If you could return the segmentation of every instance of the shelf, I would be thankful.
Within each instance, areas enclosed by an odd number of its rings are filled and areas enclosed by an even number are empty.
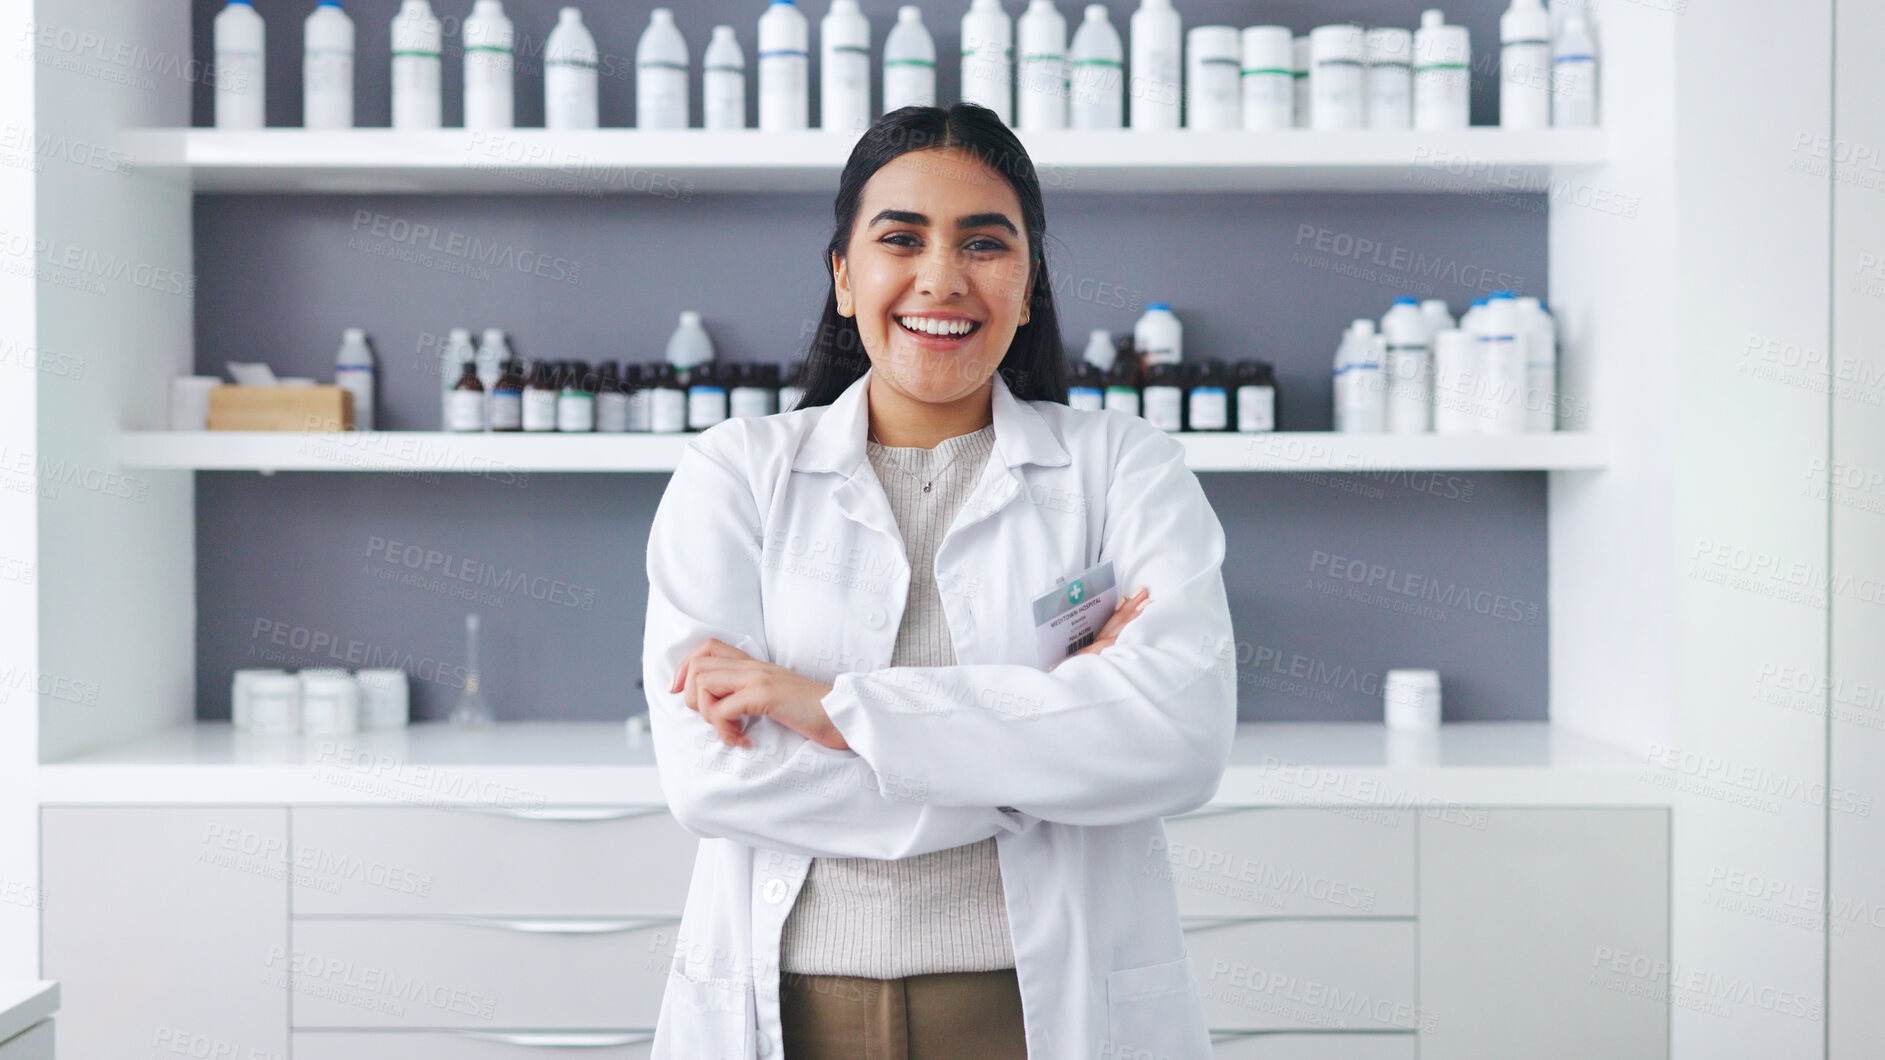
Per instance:
[[[516,722],[468,733],[439,722],[345,737],[267,736],[235,731],[227,722],[204,722],[167,729],[122,745],[41,766],[38,776],[42,804],[271,803],[460,805],[468,808],[527,813],[544,806],[584,804],[664,804],[650,740],[631,738],[621,722]],[[1240,723],[1229,767],[1211,806],[1360,806],[1440,813],[1449,807],[1504,805],[1668,805],[1672,792],[1647,780],[1644,757],[1544,723],[1459,723],[1432,733],[1393,732],[1376,723]]]
[[[842,133],[609,129],[578,131],[523,129],[501,131],[354,129],[350,130],[158,128],[126,131],[123,145],[140,169],[183,171],[194,189],[201,192],[643,194],[679,199],[719,192],[832,192],[854,139]],[[1191,131],[1064,131],[1020,133],[1047,192],[1199,192],[1240,191],[1515,193],[1546,191],[1556,170],[1602,165],[1608,158],[1603,130],[1513,130],[1479,127],[1461,130],[1205,132]]]
[[[122,433],[121,461],[126,468],[279,471],[351,471],[417,474],[465,473],[501,476],[541,472],[633,472],[672,471],[689,434],[554,434],[411,432],[342,432],[132,431]],[[1199,471],[1374,473],[1413,470],[1531,471],[1602,468],[1608,460],[1605,437],[1579,432],[1502,436],[1370,435],[1306,432],[1253,434],[1202,433],[1175,434],[1186,448],[1188,465]]]

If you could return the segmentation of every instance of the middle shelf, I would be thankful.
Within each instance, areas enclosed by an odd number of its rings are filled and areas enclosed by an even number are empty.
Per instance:
[[[120,434],[122,466],[141,469],[507,474],[535,472],[653,472],[674,470],[689,433],[455,433],[431,431],[300,432],[296,431],[125,431]],[[1188,466],[1197,471],[1377,473],[1399,471],[1519,471],[1599,469],[1608,465],[1608,436],[1585,431],[1502,435],[1406,435],[1321,432],[1182,432],[1172,435],[1185,447]]]

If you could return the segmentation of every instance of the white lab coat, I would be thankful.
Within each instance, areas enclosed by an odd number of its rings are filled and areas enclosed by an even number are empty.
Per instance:
[[[701,837],[684,916],[672,947],[650,957],[669,971],[654,1044],[655,1060],[743,1060],[780,1056],[779,940],[813,856],[899,858],[996,837],[1030,1058],[1210,1060],[1203,1008],[1180,926],[1160,818],[1198,808],[1214,795],[1228,760],[1236,719],[1232,627],[1221,573],[1224,533],[1177,441],[1134,415],[1017,399],[997,374],[992,399],[995,446],[978,484],[938,547],[935,571],[958,665],[889,668],[910,577],[901,535],[865,452],[868,371],[830,405],[723,422],[689,439],[661,500],[650,532],[644,680],[661,783],[678,823]],[[835,686],[823,703],[851,750],[826,749],[769,719],[747,719],[752,749],[730,747],[669,688],[680,659],[709,637]],[[1041,669],[1029,600],[1110,558],[1122,596],[1145,584],[1150,602],[1112,647]]]

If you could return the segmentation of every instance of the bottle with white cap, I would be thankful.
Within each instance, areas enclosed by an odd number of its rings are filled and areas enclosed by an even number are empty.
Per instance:
[[[666,360],[679,372],[713,361],[715,356],[714,346],[704,327],[700,314],[696,311],[689,310],[680,312],[677,328],[671,335],[666,348]]]
[[[1106,329],[1092,329],[1082,356],[1083,361],[1096,367],[1102,372],[1111,370],[1116,360],[1118,351],[1111,334]]]
[[[773,0],[758,22],[758,126],[765,131],[801,130],[808,127],[809,115],[808,79],[808,25],[804,15],[791,0]]]
[[[1529,432],[1549,432],[1556,429],[1557,386],[1557,341],[1555,320],[1537,296],[1523,296],[1516,299],[1525,336],[1526,363],[1525,430]]]
[[[1091,2],[1083,10],[1083,18],[1071,41],[1070,127],[1077,130],[1120,129],[1123,121],[1123,46],[1117,33],[1110,23],[1105,5]]]
[[[870,24],[855,0],[834,0],[821,22],[821,129],[860,134],[871,125],[870,86]]]
[[[1428,321],[1430,333],[1436,336],[1441,331],[1451,329],[1456,326],[1447,304],[1443,299],[1434,298],[1425,300],[1420,303],[1421,315]]]
[[[1416,298],[1398,296],[1380,324],[1386,350],[1385,370],[1387,385],[1385,428],[1389,433],[1428,433],[1432,426],[1432,362],[1430,325],[1422,315]]]
[[[743,129],[746,124],[744,55],[731,25],[718,25],[713,28],[710,40],[703,57],[703,126],[711,130]]]
[[[1588,20],[1581,11],[1565,15],[1554,44],[1552,86],[1553,90],[1552,123],[1554,127],[1573,128],[1591,127],[1597,124],[1598,88],[1598,64],[1594,39]]]
[[[476,373],[487,394],[493,392],[503,372],[503,364],[512,357],[504,330],[497,328],[487,328],[482,333],[475,356]]]
[[[463,25],[464,57],[464,128],[487,130],[514,128],[514,29],[510,20],[504,15],[501,0],[475,0],[473,8]]]
[[[1432,731],[1440,728],[1442,716],[1441,687],[1439,673],[1430,669],[1397,669],[1388,669],[1383,678],[1384,704],[1384,722],[1387,728],[1397,730]]]
[[[1188,129],[1229,130],[1242,128],[1241,39],[1238,29],[1230,26],[1197,26],[1186,33],[1186,63],[1185,124]]]
[[[565,6],[559,12],[558,22],[546,41],[544,52],[545,127],[551,129],[593,129],[598,127],[598,75],[599,53],[592,34],[583,23],[580,9]]]
[[[1486,418],[1485,403],[1475,392],[1476,371],[1474,365],[1476,346],[1475,337],[1468,329],[1449,327],[1436,332],[1434,337],[1433,406],[1433,429],[1436,434],[1455,435],[1482,433],[1481,425]]]
[[[304,94],[303,125],[311,129],[351,128],[354,124],[354,26],[338,0],[320,0],[315,9],[304,22],[304,55],[303,70]]]
[[[1140,356],[1142,369],[1158,364],[1177,364],[1182,362],[1182,325],[1167,302],[1154,302],[1149,304],[1134,326],[1134,351]]]
[[[1017,104],[1017,127],[1024,130],[1065,129],[1068,123],[1068,71],[1066,51],[1067,37],[1065,20],[1055,8],[1053,0],[1032,0],[1018,21]]]
[[[440,20],[432,13],[428,0],[404,0],[391,25],[391,126],[396,129],[436,129],[442,125],[441,61],[442,37]]]
[[[689,54],[685,40],[674,20],[673,10],[659,6],[651,10],[649,23],[639,39],[636,52],[636,69],[637,127],[647,129],[686,129],[690,123],[688,81]]]
[[[224,129],[257,129],[265,126],[265,65],[264,22],[249,0],[230,0],[213,20],[214,78],[214,127]]]
[[[1181,101],[1181,75],[1182,19],[1170,0],[1141,0],[1140,6],[1130,17],[1130,120],[1132,129],[1177,129],[1180,125]]]
[[[961,23],[961,98],[963,102],[979,104],[993,110],[1005,124],[1012,122],[1012,72],[1013,26],[999,0],[973,0]]]
[[[441,352],[440,374],[441,382],[441,424],[444,429],[452,423],[455,400],[452,395],[456,384],[463,374],[463,365],[476,363],[477,351],[473,344],[470,330],[462,327],[450,329],[447,341]]]
[[[1366,65],[1366,98],[1365,109],[1366,126],[1371,129],[1407,129],[1412,125],[1412,33],[1405,28],[1371,28],[1365,33],[1364,46]]]
[[[1290,127],[1293,123],[1292,37],[1288,28],[1280,26],[1253,26],[1241,30],[1241,116],[1243,129],[1266,130]]]
[[[936,58],[934,42],[922,21],[921,9],[913,4],[898,8],[898,17],[886,39],[883,76],[885,113],[907,106],[929,106],[935,104],[935,66]]]
[[[1311,127],[1317,129],[1360,129],[1364,123],[1364,52],[1362,27],[1351,24],[1333,24],[1317,27],[1311,32],[1310,105]]]
[[[1418,129],[1447,129],[1468,127],[1470,120],[1470,37],[1466,26],[1445,24],[1443,11],[1430,9],[1423,12],[1420,28],[1414,34],[1414,126]]]
[[[374,409],[375,403],[375,360],[363,328],[349,327],[343,331],[343,339],[336,356],[336,384],[353,394],[354,417],[353,421],[355,430],[368,431],[375,429]]]
[[[1333,366],[1334,430],[1345,433],[1379,433],[1385,430],[1386,391],[1384,373],[1385,342],[1376,332],[1373,320],[1365,318],[1354,320],[1338,346]]]
[[[1292,123],[1293,127],[1306,128],[1310,126],[1311,98],[1310,94],[1309,75],[1311,56],[1311,38],[1304,35],[1292,38],[1291,57],[1291,71],[1293,84],[1292,101]]]
[[[1527,368],[1523,325],[1514,296],[1508,291],[1495,291],[1489,298],[1483,313],[1477,320],[1477,367],[1489,413],[1481,423],[1482,433],[1501,434],[1523,433],[1526,423],[1524,400]]]
[[[1514,0],[1500,18],[1501,59],[1500,72],[1500,126],[1508,128],[1544,128],[1549,126],[1552,66],[1552,47],[1549,16],[1541,0]]]

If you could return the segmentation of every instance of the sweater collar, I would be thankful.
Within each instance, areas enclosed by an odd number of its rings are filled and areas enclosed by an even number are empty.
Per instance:
[[[853,473],[864,458],[868,424],[868,385],[875,368],[867,370],[824,409],[799,449],[792,464],[793,470]],[[1009,468],[1028,463],[1056,466],[1069,462],[1069,454],[1039,411],[1029,402],[1015,397],[999,371],[992,378],[991,408],[995,455]]]

